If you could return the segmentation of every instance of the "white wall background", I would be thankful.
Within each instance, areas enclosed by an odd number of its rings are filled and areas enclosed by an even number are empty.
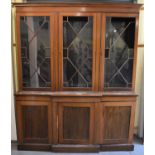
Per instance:
[[[14,104],[14,97],[13,93],[14,95],[13,84],[13,78],[12,76],[11,89],[11,94],[12,92],[11,97],[11,140],[17,140],[16,129],[15,116],[15,110],[14,107],[15,109]]]
[[[14,73],[16,72],[14,67],[13,67],[15,64],[15,56],[16,58],[15,53],[13,56],[13,52],[14,54],[16,50],[15,46],[14,48],[13,45],[12,46],[12,59],[13,63],[12,64],[12,68],[10,69],[12,69],[11,73],[12,71],[11,86],[11,140],[17,140],[16,124],[15,117],[15,109],[14,98],[14,94],[15,90],[17,87],[17,82],[15,85],[15,79],[17,79],[17,74]],[[17,43],[16,42],[15,31],[15,11],[12,7],[12,13],[11,18],[12,16],[11,20],[12,19],[11,23],[12,27],[12,32],[10,33],[12,33],[11,37],[12,35],[12,45],[13,44]],[[22,2],[22,0],[10,0],[13,2]]]

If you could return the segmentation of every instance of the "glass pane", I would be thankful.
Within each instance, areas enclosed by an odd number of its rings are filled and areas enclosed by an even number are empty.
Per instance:
[[[21,47],[21,51],[22,69],[23,87],[39,88],[40,87],[51,87],[50,63],[50,30],[49,26],[50,18],[46,16],[22,16],[20,19],[20,27]]]
[[[122,87],[126,87],[128,88],[132,86],[132,80],[133,60],[134,43],[135,25],[135,18],[129,18],[107,17],[106,20],[106,28],[105,55],[105,83],[104,87],[107,88],[113,87],[116,88]]]
[[[92,85],[92,56],[93,28],[93,18],[91,17],[71,17],[65,16],[63,19],[63,75],[63,86],[66,87],[91,87]]]

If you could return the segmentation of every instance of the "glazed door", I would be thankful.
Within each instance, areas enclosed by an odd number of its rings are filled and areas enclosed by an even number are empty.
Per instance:
[[[59,126],[58,131],[59,129],[59,143],[62,144],[92,144],[93,140],[93,135],[94,135],[93,131],[94,121],[94,108],[93,103],[59,103],[59,111],[58,116]]]
[[[53,46],[54,28],[53,24],[54,20],[54,16],[51,14],[44,14],[32,13],[28,12],[30,13],[17,13],[17,31],[18,37],[17,35],[18,43],[18,67],[19,81],[19,85],[20,89],[37,90],[53,90],[55,85],[53,72],[54,72],[53,66],[54,60],[53,55],[54,51]]]
[[[88,13],[64,13],[59,15],[59,29],[60,39],[59,43],[60,43],[59,47],[60,53],[59,62],[60,66],[59,70],[60,76],[59,82],[60,88],[60,90],[94,90],[95,88],[95,80],[96,72],[95,65],[96,57],[95,59],[96,53],[96,14]]]
[[[103,14],[102,19],[102,48],[101,67],[101,87],[106,90],[129,90],[134,89],[135,83],[135,70],[136,62],[137,40],[137,31],[138,33],[137,25],[138,19],[137,14],[130,14],[126,15],[122,14],[118,14],[106,13],[108,14]]]

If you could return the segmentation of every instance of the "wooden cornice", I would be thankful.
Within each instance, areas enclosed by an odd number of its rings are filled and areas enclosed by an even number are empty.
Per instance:
[[[95,11],[99,12],[97,11],[112,12],[121,12],[138,13],[141,8],[142,8],[143,4],[124,3],[92,3],[94,2],[88,3],[76,3],[78,2],[74,3],[50,3],[52,2],[48,3],[19,3],[15,2],[17,3],[12,3],[12,6],[20,8],[19,7],[48,7],[46,8],[53,7],[62,8],[62,7],[66,8],[65,7],[69,8],[80,7],[86,8],[82,10],[84,11],[82,12],[89,11]]]

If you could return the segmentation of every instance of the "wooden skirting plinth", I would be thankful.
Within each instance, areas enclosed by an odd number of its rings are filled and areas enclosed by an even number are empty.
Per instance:
[[[18,150],[24,150],[37,151],[51,151],[51,145],[47,144],[22,144],[20,145],[19,143],[18,148]]]
[[[130,144],[117,144],[101,145],[70,145],[60,144],[56,145],[42,144],[21,144],[23,145],[18,145],[18,150],[23,150],[40,151],[47,151],[58,152],[75,153],[82,153],[86,152],[88,153],[93,152],[93,153],[105,151],[133,151],[134,149],[134,145]]]
[[[100,146],[98,145],[64,145],[58,144],[60,145],[52,145],[52,151],[55,152],[69,152],[67,153],[71,152],[75,153],[86,152],[99,152],[100,150]]]
[[[101,145],[100,150],[101,151],[133,151],[134,149],[134,145],[130,144],[114,144],[110,145]]]

